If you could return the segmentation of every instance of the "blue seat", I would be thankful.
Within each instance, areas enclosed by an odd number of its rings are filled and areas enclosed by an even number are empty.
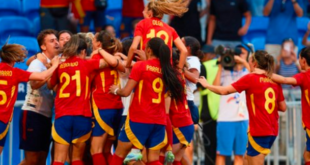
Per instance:
[[[255,50],[265,50],[265,44],[266,40],[265,37],[256,37],[258,38],[253,38],[251,41],[251,42],[254,46]]]
[[[39,17],[40,1],[41,0],[22,0],[22,7],[23,15],[27,17],[29,20],[33,20],[38,17]]]
[[[6,39],[7,41],[8,36],[12,37],[15,36],[33,36],[32,31],[31,32],[32,25],[30,21],[27,18],[15,16],[9,16],[5,17],[0,17],[0,45],[5,43]]]
[[[123,8],[122,4],[122,0],[108,0],[108,5],[106,10],[122,10],[122,6]]]
[[[301,38],[303,37],[307,30],[308,22],[309,24],[310,19],[306,17],[297,17],[297,18],[296,22],[297,21],[298,37]]]
[[[10,38],[8,43],[11,44],[19,44],[24,46],[28,52],[28,55],[29,57],[41,51],[40,50],[40,49],[36,38],[32,37],[12,37]]]
[[[21,5],[21,1],[19,0],[0,0],[0,17],[7,16],[16,16],[21,15],[21,10],[22,12]]]
[[[37,36],[39,34],[41,30],[40,17],[36,17],[33,21],[33,25],[32,29],[34,36]]]
[[[246,35],[242,37],[242,39],[244,42],[248,42],[255,38],[260,37],[266,37],[268,25],[269,25],[269,18],[267,17],[252,17],[252,20],[250,26]],[[243,24],[245,24],[245,19],[242,20]]]

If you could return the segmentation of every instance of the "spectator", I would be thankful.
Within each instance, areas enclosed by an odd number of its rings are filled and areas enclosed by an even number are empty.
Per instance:
[[[82,18],[80,23],[81,31],[82,32],[89,32],[89,28],[91,24],[92,20],[93,21],[95,29],[95,32],[100,32],[105,24],[105,7],[97,8],[95,5],[94,0],[81,0],[82,7],[84,12],[85,12],[85,17]]]
[[[71,0],[46,0],[41,0],[40,9],[40,16],[41,28],[42,30],[47,29],[54,29],[58,31],[65,30],[69,30],[70,28],[70,23],[67,17],[69,12],[69,8]],[[80,0],[72,0],[75,3],[72,3],[74,8],[78,11],[77,13],[80,18],[84,17],[84,13],[82,10],[81,3],[80,5]]]
[[[310,41],[308,41],[308,37],[310,32],[310,21],[308,24],[307,30],[308,29],[304,36],[303,35],[302,44],[305,46],[310,46]]]
[[[200,105],[199,109],[201,113],[200,118],[202,120],[203,124],[203,132],[204,136],[203,136],[205,151],[205,165],[210,165],[215,164],[216,152],[216,126],[217,122],[216,121],[218,113],[219,104],[219,100],[220,96],[216,94],[211,92],[207,89],[200,86],[199,85],[200,91]],[[218,66],[216,65],[217,61],[218,60],[214,58],[209,60],[202,63],[201,68],[200,76],[204,76],[211,84],[215,80],[216,74],[218,70]],[[206,45],[201,50],[205,53],[210,53],[211,49],[207,49]]]
[[[239,165],[243,165],[243,156],[245,155],[247,143],[248,118],[248,113],[246,105],[246,101],[245,92],[240,93],[236,92],[228,95],[224,95],[220,96],[219,111],[217,121],[217,148],[216,165],[225,165],[225,157],[231,157],[232,152],[234,155],[234,164]],[[241,49],[241,53],[240,56],[234,56],[237,63],[232,70],[226,70],[219,64],[219,69],[215,80],[212,85],[217,85],[226,86],[231,84],[235,82],[245,75],[249,73],[250,68],[247,62],[248,58],[251,54],[253,52],[249,46],[245,44],[241,44],[236,47]]]
[[[266,0],[247,0],[247,2],[248,2],[252,17],[253,16],[263,16],[264,1]]]
[[[201,43],[202,43],[201,34],[200,14],[201,8],[201,0],[191,0],[188,5],[188,10],[182,17],[178,17],[174,16],[171,21],[170,26],[174,28],[181,38],[185,36],[191,36],[196,38]]]
[[[281,46],[281,53],[279,54],[277,59],[278,61],[276,68],[276,72],[280,75],[284,76],[285,77],[291,77],[300,72],[300,68],[299,67],[296,63],[297,61],[297,57],[295,51],[294,52],[295,46],[293,40],[289,38],[289,39],[284,40]],[[282,88],[284,89],[288,89],[292,87],[291,85],[282,84]]]
[[[144,9],[144,4],[143,0],[123,0],[122,16],[121,33],[121,39],[122,39],[129,36],[133,37],[134,27],[133,21],[134,22],[137,20],[141,20],[143,19],[143,15],[142,13]]]
[[[249,26],[251,22],[251,15],[246,0],[212,0],[211,3],[209,23],[207,39],[207,44],[211,44],[215,46],[222,45],[229,47],[235,47],[241,43],[241,37],[247,33]],[[243,15],[246,20],[244,25],[242,27],[242,21]]]
[[[282,41],[286,38],[292,38],[293,42],[298,44],[298,35],[296,17],[300,17],[303,16],[303,12],[302,8],[303,4],[303,0],[265,0],[265,6],[263,12],[264,16],[269,16],[269,24],[267,29],[266,44],[265,48],[267,52],[275,58],[280,54]]]
[[[67,30],[64,30],[60,31],[57,35],[57,36],[59,43],[59,47],[62,48],[66,42],[67,43],[69,41],[72,35],[73,34],[69,31]]]
[[[201,62],[202,63],[206,61],[212,60],[212,59],[216,58],[215,50],[214,46],[210,45],[205,45],[202,47],[203,53],[204,54],[200,57],[199,58]]]
[[[115,29],[112,25],[106,25],[104,28],[104,30],[108,31],[111,35],[112,33],[112,36],[116,38],[116,34]]]

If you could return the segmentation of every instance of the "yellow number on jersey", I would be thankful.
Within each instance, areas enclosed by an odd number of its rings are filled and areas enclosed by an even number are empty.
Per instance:
[[[161,96],[163,89],[163,82],[161,78],[156,78],[152,83],[152,87],[154,91],[154,92],[158,93],[158,98],[156,99],[153,98],[152,101],[152,103],[157,103],[157,104],[161,102]],[[157,84],[159,84],[159,87],[157,87]]]
[[[0,91],[0,95],[2,96],[2,100],[0,101],[0,105],[4,105],[7,101],[7,96],[5,92],[1,90]],[[0,85],[8,85],[6,80],[0,80]]]
[[[114,76],[114,85],[118,85],[119,84],[119,80],[117,71],[113,70],[112,70],[110,74],[113,76]]]
[[[163,30],[158,31],[160,32],[155,33],[155,29],[151,29],[150,32],[151,33],[148,33],[146,37],[149,39],[151,39],[155,37],[157,37],[161,38],[163,35],[164,39],[164,41],[167,45],[168,44],[169,38],[169,36],[167,32]]]
[[[80,96],[81,94],[81,84],[80,75],[80,71],[75,71],[75,75],[72,76],[70,80],[70,75],[68,73],[64,72],[61,74],[60,78],[60,82],[62,83],[64,82],[65,83],[61,86],[60,91],[59,98],[66,98],[70,97],[70,93],[65,93],[63,92],[66,87],[70,84],[71,79],[76,81],[76,96]],[[63,77],[65,79],[63,82]]]
[[[113,70],[109,73],[113,76],[114,76],[114,85],[118,85],[119,84],[119,80],[117,71]],[[102,89],[104,93],[105,91],[105,73],[102,71],[100,74],[102,85]]]
[[[276,102],[275,104],[276,99],[274,90],[270,87],[268,89],[267,87],[267,91],[266,89],[264,93],[265,97],[265,108],[268,113],[268,114],[272,114],[275,108]],[[251,98],[252,107],[254,115],[255,115],[255,109],[254,98],[254,94],[251,94],[250,98]],[[272,95],[272,97],[269,96],[270,92]],[[271,105],[271,108],[268,106]]]

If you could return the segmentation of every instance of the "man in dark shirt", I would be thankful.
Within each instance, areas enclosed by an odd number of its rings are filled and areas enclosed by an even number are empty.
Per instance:
[[[210,16],[208,28],[207,44],[211,44],[215,46],[222,45],[233,48],[240,44],[241,44],[241,36],[245,35],[247,32],[251,22],[251,15],[246,0],[211,0]],[[246,20],[244,26],[242,26],[242,21],[243,15]]]

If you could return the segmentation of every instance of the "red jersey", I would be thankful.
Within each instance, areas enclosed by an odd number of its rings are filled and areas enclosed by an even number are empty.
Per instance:
[[[122,16],[125,17],[144,18],[143,17],[144,4],[143,0],[123,0]]]
[[[134,122],[143,123],[155,124],[166,125],[166,120],[164,90],[164,84],[162,78],[161,67],[160,63],[158,59],[153,59],[145,61],[137,62],[133,67],[129,78],[139,83],[135,88],[134,95],[132,102],[130,106],[129,111],[130,120]]]
[[[96,11],[97,10],[94,3],[94,0],[81,0],[81,4],[84,11]]]
[[[87,117],[91,117],[92,115],[90,107],[90,98],[89,100],[90,92],[89,76],[95,69],[99,69],[99,60],[90,60],[86,61],[77,57],[71,57],[64,62],[60,64],[56,70],[53,74],[50,81],[51,85],[55,85],[58,84],[57,93],[55,100],[55,109],[56,119],[63,116],[75,116],[79,115]]]
[[[305,71],[307,72],[303,72],[295,75],[294,78],[295,78],[297,83],[296,86],[300,86],[302,93],[301,101],[302,105],[302,121],[306,128],[310,129],[310,102],[309,98],[310,80],[310,70]]]
[[[119,109],[123,108],[123,105],[120,96],[109,93],[109,90],[110,86],[115,85],[119,85],[119,75],[118,71],[109,67],[102,69],[96,71],[94,76],[92,88],[92,96],[99,110],[108,109]],[[104,58],[101,55],[97,54],[92,57],[92,59],[100,59]]]
[[[137,24],[134,34],[134,36],[140,36],[142,37],[140,45],[141,50],[145,50],[146,45],[149,40],[155,37],[159,37],[162,38],[170,49],[172,51],[173,41],[179,37],[176,31],[171,27],[157,18],[154,17],[149,19],[144,19]]]
[[[29,76],[30,78],[31,73],[20,69],[11,67],[11,66],[6,63],[1,62],[0,65],[0,117],[0,121],[6,124],[7,123],[12,120],[11,119],[13,114],[13,110],[16,99],[17,99],[18,85],[21,82],[25,82],[29,81]]]
[[[252,136],[278,136],[278,103],[284,100],[283,92],[282,91],[282,87],[278,84],[274,82],[264,75],[252,74],[247,74],[240,79],[236,82],[231,85],[240,93],[245,90],[246,96],[247,106],[249,113],[249,131]]]
[[[176,101],[174,98],[171,102],[169,116],[170,114],[170,117],[173,127],[183,127],[188,126],[193,124],[193,123],[189,107],[188,107],[186,95],[186,85],[184,80],[183,79],[182,83],[184,87],[184,95],[182,101]]]
[[[62,7],[69,7],[69,5],[72,0],[41,0],[40,6],[43,7],[51,8]]]

